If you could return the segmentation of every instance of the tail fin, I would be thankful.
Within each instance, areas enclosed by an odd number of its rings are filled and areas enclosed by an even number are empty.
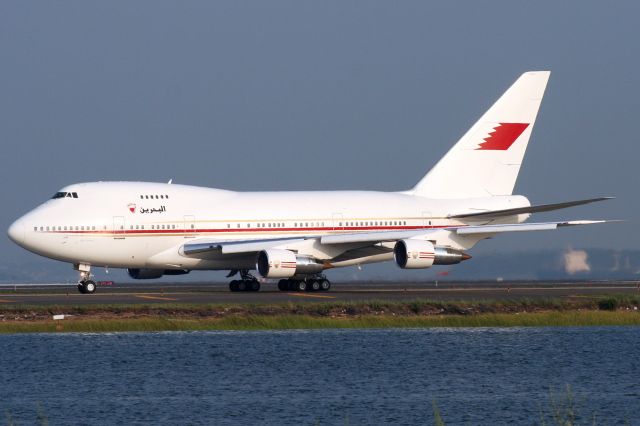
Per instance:
[[[549,71],[525,72],[465,134],[410,192],[416,195],[432,198],[470,198],[512,194],[550,73]]]

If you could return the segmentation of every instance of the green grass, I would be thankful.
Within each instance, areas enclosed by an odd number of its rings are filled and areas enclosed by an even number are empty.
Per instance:
[[[0,333],[71,331],[86,332],[194,330],[255,330],[284,329],[353,328],[424,327],[486,327],[640,325],[640,299],[635,296],[608,296],[603,298],[513,300],[505,301],[437,301],[421,299],[399,302],[380,301],[264,304],[176,304],[94,305],[47,306],[5,305],[0,308]],[[52,314],[66,314],[68,319],[53,322]]]
[[[416,316],[386,316],[366,315],[350,317],[317,317],[306,315],[261,315],[233,316],[218,318],[182,318],[155,316],[123,319],[113,318],[108,319],[82,318],[68,319],[60,321],[47,320],[39,321],[10,321],[0,322],[0,333],[57,332],[178,331],[203,330],[275,330],[298,329],[387,328],[452,327],[532,327],[555,326],[617,326],[640,325],[640,314],[636,312],[622,311],[566,311],[511,314],[482,314],[466,316],[458,315]]]

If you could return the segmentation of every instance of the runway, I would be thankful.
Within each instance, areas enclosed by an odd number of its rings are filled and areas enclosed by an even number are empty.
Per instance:
[[[385,282],[349,283],[334,282],[331,290],[327,292],[279,292],[274,284],[263,284],[260,292],[230,292],[226,283],[120,283],[99,286],[95,294],[87,295],[78,293],[74,284],[44,285],[0,285],[0,306],[19,305],[69,305],[126,304],[130,305],[179,303],[184,304],[267,304],[308,302],[321,303],[326,302],[389,301],[409,301],[419,299],[448,301],[547,299],[554,298],[567,299],[594,298],[610,295],[640,295],[639,281],[556,282],[478,282],[418,283],[414,282],[394,283]]]

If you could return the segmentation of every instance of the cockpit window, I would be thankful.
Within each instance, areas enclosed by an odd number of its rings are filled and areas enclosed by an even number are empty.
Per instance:
[[[77,192],[57,192],[52,198],[52,199],[65,198],[78,198],[78,196]]]

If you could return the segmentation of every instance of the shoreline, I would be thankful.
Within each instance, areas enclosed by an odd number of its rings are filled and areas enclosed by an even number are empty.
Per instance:
[[[408,302],[395,302],[375,301],[332,303],[298,303],[247,305],[215,305],[190,304],[41,306],[17,305],[0,307],[0,333],[61,332],[95,332],[229,330],[278,330],[301,329],[374,328],[458,327],[527,327],[640,325],[640,297],[611,296],[567,301],[563,299],[499,301],[449,301],[416,300]],[[64,315],[63,319],[54,319],[54,315]]]

